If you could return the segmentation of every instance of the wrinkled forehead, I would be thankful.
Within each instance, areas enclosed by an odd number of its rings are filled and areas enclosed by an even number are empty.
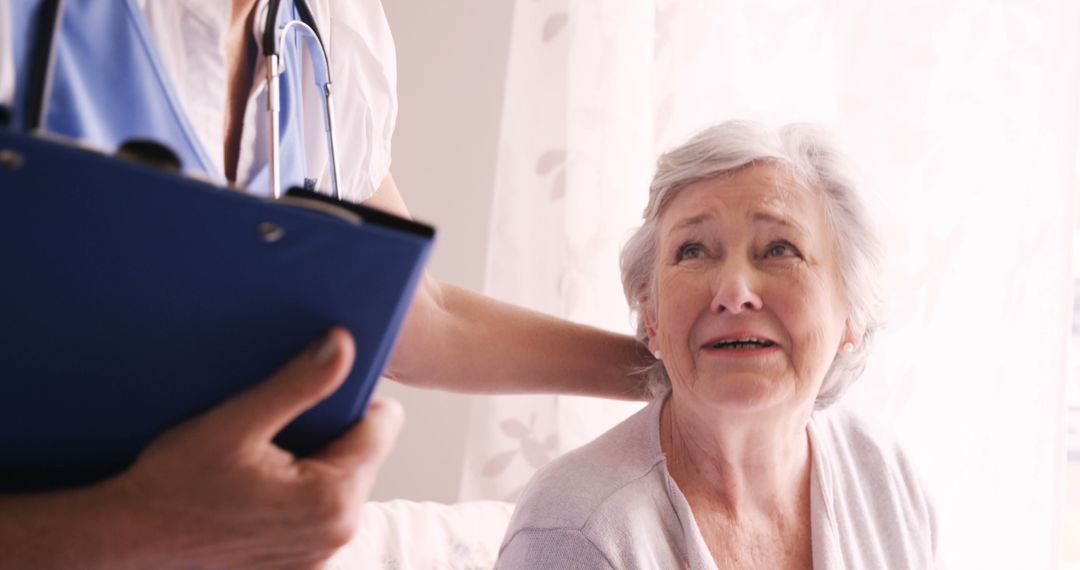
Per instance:
[[[720,217],[730,222],[741,219],[749,222],[771,218],[787,222],[811,234],[825,230],[825,204],[820,190],[797,179],[788,169],[770,163],[749,165],[740,169],[694,182],[680,189],[660,213],[659,223],[661,230],[669,229],[690,219],[706,216]]]

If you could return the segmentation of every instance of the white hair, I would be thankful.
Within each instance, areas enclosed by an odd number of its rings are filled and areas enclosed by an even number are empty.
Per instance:
[[[742,121],[728,121],[707,128],[682,145],[660,156],[651,186],[643,223],[623,247],[621,265],[624,292],[637,321],[637,336],[644,344],[648,342],[642,302],[655,305],[655,272],[658,239],[657,230],[659,216],[683,189],[695,182],[730,173],[753,164],[770,164],[787,171],[800,185],[820,190],[825,206],[826,222],[835,241],[842,297],[846,300],[849,311],[847,322],[851,330],[863,334],[856,350],[836,356],[827,372],[814,405],[820,410],[836,402],[865,368],[871,342],[883,323],[883,296],[880,282],[882,249],[865,208],[859,198],[847,160],[822,128],[807,124],[790,124],[774,130],[757,123]],[[653,394],[658,395],[669,389],[671,384],[662,361],[641,370]]]

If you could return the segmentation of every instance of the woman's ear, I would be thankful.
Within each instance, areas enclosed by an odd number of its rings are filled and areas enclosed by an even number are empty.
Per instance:
[[[648,348],[650,352],[656,355],[659,349],[657,330],[657,326],[656,311],[648,297],[642,297],[638,299],[648,337]]]
[[[843,352],[853,352],[859,349],[863,340],[864,330],[860,327],[853,326],[850,319],[845,321],[844,333],[841,338],[840,350]]]

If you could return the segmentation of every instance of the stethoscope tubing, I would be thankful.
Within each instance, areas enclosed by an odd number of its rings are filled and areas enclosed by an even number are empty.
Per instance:
[[[55,60],[56,46],[56,38],[61,27],[66,0],[44,0],[38,22],[38,27],[33,48],[24,119],[24,130],[30,133],[36,133],[44,128],[52,87],[53,68]]]
[[[281,196],[280,163],[280,76],[284,71],[284,61],[280,54],[284,54],[284,43],[293,30],[305,41],[317,84],[321,91],[331,184],[331,197],[338,198],[339,194],[334,112],[329,58],[314,21],[294,20],[277,29],[273,1],[268,5],[267,24],[263,37],[273,36],[273,46],[268,50],[264,42],[263,52],[266,58],[266,74],[268,89],[267,105],[270,137],[269,146],[269,163],[271,196],[276,199]],[[295,0],[302,18],[311,18],[311,14],[303,0]]]

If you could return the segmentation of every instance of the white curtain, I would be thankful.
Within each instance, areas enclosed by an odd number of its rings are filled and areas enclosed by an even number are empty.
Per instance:
[[[515,7],[488,263],[487,294],[574,320],[628,332],[631,326],[618,279],[617,252],[640,216],[656,156],[712,121],[743,117],[774,123],[807,120],[831,125],[861,168],[869,203],[889,247],[890,319],[866,373],[844,403],[893,428],[937,498],[946,564],[954,568],[1057,568],[1061,559],[1066,351],[1071,315],[1070,242],[1080,60],[1080,4],[1074,1],[948,0],[894,2],[678,0],[521,0]],[[598,435],[637,406],[568,397],[482,398],[475,406],[462,498],[514,499],[530,475],[547,460]]]

